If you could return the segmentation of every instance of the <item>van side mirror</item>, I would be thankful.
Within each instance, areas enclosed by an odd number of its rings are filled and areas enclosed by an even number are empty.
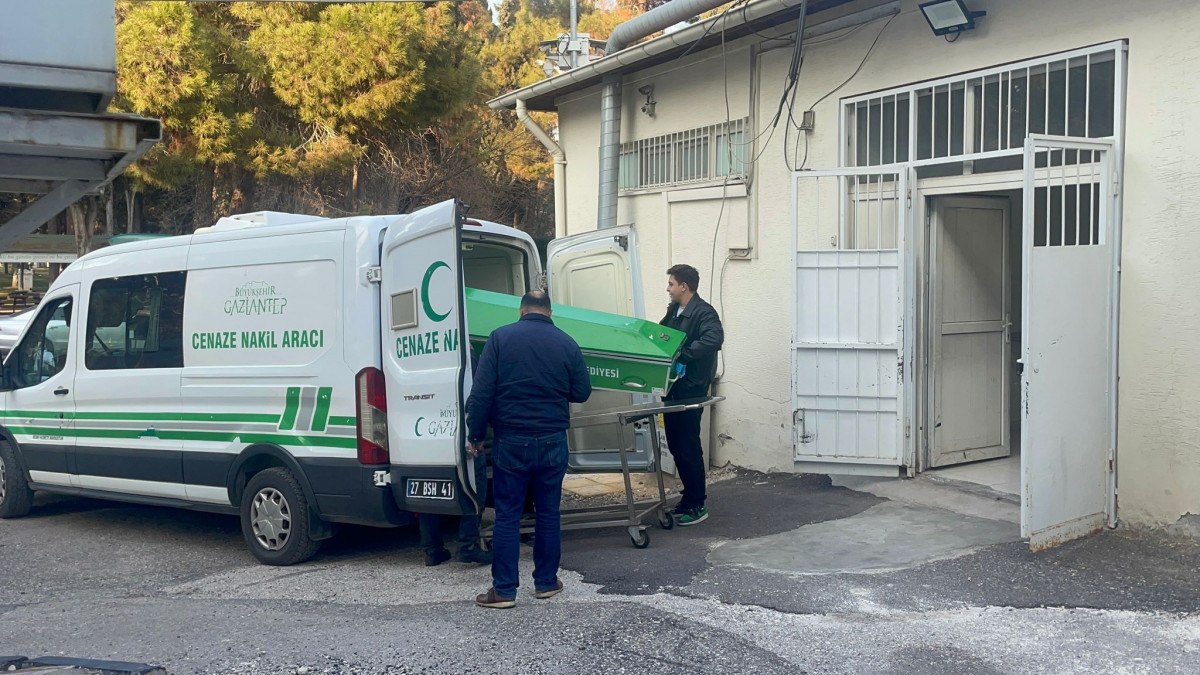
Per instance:
[[[14,388],[11,382],[10,367],[7,356],[0,364],[0,392],[14,391]]]

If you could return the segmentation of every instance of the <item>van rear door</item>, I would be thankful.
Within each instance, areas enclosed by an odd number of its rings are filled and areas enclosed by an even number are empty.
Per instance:
[[[640,268],[637,253],[636,232],[632,226],[621,226],[583,233],[551,241],[547,250],[547,280],[552,302],[626,316],[645,318]],[[622,470],[618,448],[623,445],[634,451],[628,456],[631,469],[646,471],[651,463],[651,426],[645,424],[633,434],[608,425],[575,429],[570,432],[571,470],[579,472],[613,472]],[[652,401],[652,396],[595,390],[587,403],[572,405],[572,415],[582,415]]]
[[[420,513],[462,513],[478,511],[473,463],[468,461],[464,439],[464,402],[469,391],[470,379],[461,253],[461,221],[459,205],[453,199],[395,219],[384,231],[381,254],[381,323],[388,446],[393,490],[402,509]]]

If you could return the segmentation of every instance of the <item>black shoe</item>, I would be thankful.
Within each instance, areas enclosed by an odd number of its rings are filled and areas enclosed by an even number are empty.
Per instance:
[[[491,565],[493,558],[493,554],[489,551],[485,551],[477,547],[472,547],[468,548],[460,548],[457,553],[456,560],[461,563],[480,565]]]
[[[430,567],[437,566],[451,559],[451,553],[447,550],[443,548],[435,551],[427,551],[425,554],[425,566]]]

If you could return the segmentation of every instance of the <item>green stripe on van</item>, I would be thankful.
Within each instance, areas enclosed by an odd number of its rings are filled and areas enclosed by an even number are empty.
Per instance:
[[[25,418],[30,419],[65,419],[119,421],[180,421],[203,422],[233,422],[279,424],[281,416],[270,414],[235,413],[146,413],[124,412],[88,412],[66,413],[51,411],[37,411],[11,410],[0,413],[0,417],[7,419]]]
[[[295,426],[297,416],[300,404],[301,392],[301,387],[288,387],[287,392],[286,407],[279,428],[282,431],[292,430]]]
[[[156,430],[154,437],[163,440],[226,442],[239,442],[247,444],[268,443],[276,445],[352,449],[357,448],[357,440],[353,438],[345,438],[318,436],[229,432],[215,432],[172,430]],[[146,431],[117,429],[67,429],[56,427],[13,426],[8,428],[13,434],[85,438],[136,439],[141,437]]]
[[[354,417],[330,416],[328,422],[328,426],[343,427],[357,427],[357,419]]]
[[[318,390],[316,406],[310,431],[317,432],[325,431],[329,414],[332,396],[332,387],[323,387]]]

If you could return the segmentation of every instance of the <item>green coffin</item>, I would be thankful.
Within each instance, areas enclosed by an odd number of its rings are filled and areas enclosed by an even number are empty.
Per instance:
[[[673,378],[674,361],[683,344],[685,333],[645,320],[557,304],[553,311],[553,322],[576,341],[582,350],[590,372],[592,386],[597,389],[663,395]],[[472,349],[478,354],[489,336],[497,328],[517,321],[520,297],[468,288],[466,292],[468,325]]]

